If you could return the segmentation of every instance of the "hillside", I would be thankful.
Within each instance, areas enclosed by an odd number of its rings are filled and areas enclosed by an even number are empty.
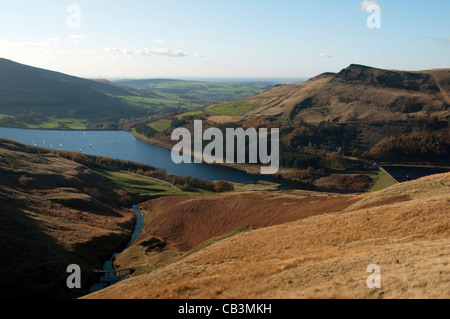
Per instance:
[[[63,118],[77,118],[97,120],[103,117],[119,118],[139,114],[136,109],[115,96],[122,95],[134,95],[129,89],[125,89],[111,83],[89,80],[75,77],[60,73],[23,65],[6,59],[0,59],[0,114],[13,116],[29,112],[34,112],[42,115]]]
[[[0,58],[0,125],[10,127],[56,129],[103,129],[126,129],[123,125],[132,122],[137,119],[151,117],[158,117],[171,113],[199,108],[214,103],[219,103],[247,97],[260,93],[272,87],[270,83],[225,83],[173,80],[128,80],[113,82],[106,80],[94,80],[79,78],[61,73],[33,67]]]
[[[306,82],[294,85],[281,85],[261,94],[238,101],[238,107],[235,103],[216,105],[212,105],[205,110],[212,114],[211,119],[217,122],[225,122],[231,120],[220,117],[239,115],[232,120],[244,120],[270,117],[297,122],[302,121],[316,123],[323,121],[345,123],[358,121],[371,122],[383,122],[407,120],[412,117],[428,117],[435,114],[440,120],[450,116],[450,69],[442,69],[410,72],[393,70],[385,70],[359,65],[351,65],[338,73],[325,73],[313,78]],[[245,113],[235,112],[236,107],[244,109]]]
[[[71,264],[79,264],[83,271],[82,277],[84,290],[94,277],[90,269],[101,269],[103,262],[121,245],[126,242],[134,226],[135,215],[131,209],[130,193],[112,185],[106,178],[82,165],[66,159],[42,149],[27,147],[16,142],[0,139],[0,298],[71,298],[86,294],[86,290],[70,291],[66,285],[66,267]]]
[[[87,299],[108,298],[337,298],[449,298],[450,266],[450,218],[450,173],[426,177],[415,181],[395,185],[379,192],[354,196],[329,197],[287,192],[281,194],[261,193],[267,202],[253,209],[243,209],[244,201],[238,201],[233,207],[231,200],[217,199],[227,213],[214,210],[213,204],[189,206],[188,202],[168,208],[168,202],[158,200],[147,203],[146,231],[161,235],[168,242],[181,238],[193,247],[209,236],[221,235],[170,261],[163,259],[170,244],[154,245],[148,254],[154,260],[160,259],[160,265],[150,272],[127,280],[93,294],[83,297]],[[261,225],[255,230],[244,229],[226,234],[228,225],[226,215],[233,215],[243,224],[248,222],[252,215],[257,214],[255,225]],[[381,269],[382,289],[370,289],[365,285],[370,273],[366,272],[368,265],[377,264]],[[321,213],[289,220],[296,209],[300,215],[304,207],[308,212],[308,196],[312,196],[310,203],[323,208]],[[287,218],[283,221],[282,213],[271,214],[272,201],[276,202],[276,197],[280,198],[278,205],[286,208]],[[183,221],[178,227],[171,227],[170,216],[176,213],[181,214]],[[328,200],[331,205],[341,197],[346,204],[323,207]],[[198,234],[206,234],[203,238],[188,236],[198,229]],[[170,219],[163,224],[161,214]],[[250,195],[250,206],[254,195]],[[159,242],[153,238],[153,244]],[[211,232],[204,231],[209,227]]]
[[[211,104],[220,103],[246,98],[263,92],[273,87],[276,83],[252,81],[244,82],[221,82],[199,81],[168,79],[144,79],[142,80],[125,80],[115,81],[116,84],[129,87],[134,90],[139,90],[145,97],[145,102],[151,104],[156,108],[161,107],[178,107],[186,109],[192,109],[204,107]],[[139,103],[143,101],[142,99],[128,99],[129,102]]]
[[[134,246],[117,257],[115,266],[135,268],[137,274],[153,270],[164,264],[172,262],[219,239],[223,236],[228,237],[243,231],[278,225],[334,211],[338,206],[341,210],[354,203],[354,196],[333,196],[329,194],[322,194],[303,191],[281,192],[243,192],[196,196],[183,196],[162,198],[150,201],[140,205],[146,221],[142,234]]]

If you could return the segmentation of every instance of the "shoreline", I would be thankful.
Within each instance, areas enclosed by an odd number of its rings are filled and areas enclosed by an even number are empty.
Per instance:
[[[347,189],[340,184],[319,186],[314,183],[318,179],[303,180],[292,179],[287,175],[293,172],[282,168],[276,175],[263,175],[259,174],[259,170],[260,166],[256,165],[219,163],[212,163],[217,167],[232,170],[236,172],[252,176],[261,181],[268,181],[277,184],[282,184],[278,187],[288,189],[296,189],[322,192],[345,193],[364,193],[370,191],[370,188],[365,189],[359,188]],[[5,127],[0,127],[7,130],[9,129],[18,130],[37,131],[72,132],[125,132],[145,143],[163,148],[167,150],[171,151],[173,145],[167,142],[154,138],[150,138],[142,134],[138,133],[133,129],[123,130],[105,130],[101,129],[83,130],[53,129],[42,129],[26,128],[28,129]],[[428,168],[438,168],[449,169],[450,167],[442,163],[417,162],[413,163],[395,162],[397,163],[385,162],[379,162],[377,166],[410,166],[412,169],[421,167]],[[331,173],[326,176],[341,175],[338,173]],[[192,152],[191,156],[195,158],[195,154]],[[349,174],[341,174],[344,176]]]
[[[129,130],[123,129],[107,129],[109,130],[101,129],[81,129],[55,128],[32,128],[16,127],[0,126],[0,130],[2,128],[7,129],[11,129],[30,130],[34,130],[53,131],[67,131],[82,132],[97,131],[114,132],[121,131],[126,132],[130,132]]]
[[[285,178],[280,174],[275,175],[267,175],[274,179],[276,184],[277,181],[282,184],[279,186],[285,185],[295,190],[302,190],[319,192],[324,193],[351,194],[364,193],[367,191],[359,190],[340,189],[321,187],[311,184]],[[156,139],[147,137],[142,134],[138,133],[134,130],[129,130],[130,134],[142,141],[146,143],[164,148],[168,150],[172,150],[172,145],[169,144]],[[223,168],[230,169],[241,173],[248,174],[254,176],[262,176],[248,169],[244,169],[237,167],[233,166],[233,164],[219,163],[208,164],[218,166]],[[191,156],[195,157],[193,153]]]

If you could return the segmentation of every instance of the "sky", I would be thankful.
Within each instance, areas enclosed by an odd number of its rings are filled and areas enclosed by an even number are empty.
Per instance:
[[[42,0],[36,1],[0,0],[0,57],[25,64],[87,78],[289,78],[312,77],[325,72],[337,72],[353,63],[388,69],[415,70],[450,67],[450,0],[407,1],[397,0],[364,1],[356,0],[184,0]]]

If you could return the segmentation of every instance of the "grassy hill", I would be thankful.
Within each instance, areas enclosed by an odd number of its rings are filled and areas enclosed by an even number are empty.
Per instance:
[[[90,128],[106,128],[110,129],[119,128],[121,119],[144,118],[151,116],[158,116],[182,110],[190,110],[211,104],[245,98],[263,92],[273,86],[267,83],[220,83],[193,81],[169,80],[132,80],[113,82],[105,80],[90,80],[25,65],[4,59],[0,59],[0,125],[9,127],[38,128],[85,129],[90,125]],[[104,127],[105,122],[110,124]]]
[[[314,123],[325,121],[344,123],[360,121],[371,122],[384,122],[405,120],[414,117],[428,117],[434,115],[443,120],[450,115],[450,69],[429,70],[412,72],[392,70],[385,70],[359,65],[352,65],[338,73],[325,73],[300,84],[292,85],[279,85],[268,91],[239,101],[240,108],[244,111],[240,114],[236,113],[236,102],[208,106],[206,111],[214,115],[241,115],[243,119],[267,118],[272,117],[283,120],[297,122],[302,121]]]
[[[357,159],[383,161],[396,159],[392,156],[388,158],[389,153],[397,153],[402,155],[401,159],[410,162],[426,161],[436,163],[444,163],[449,149],[450,107],[450,69],[442,69],[419,71],[407,71],[385,70],[354,64],[337,73],[324,73],[305,82],[292,85],[278,85],[260,94],[230,102],[214,104],[196,110],[178,113],[167,130],[168,121],[158,122],[159,118],[145,122],[154,128],[147,136],[170,144],[170,133],[176,127],[192,127],[195,120],[204,120],[204,128],[217,127],[223,130],[228,127],[259,128],[280,128],[281,166],[288,169],[302,169],[315,168],[317,174],[305,174],[294,171],[279,171],[284,178],[308,183],[324,174],[333,173],[351,164],[348,160]],[[364,169],[372,163],[360,161],[354,169]],[[311,162],[304,159],[313,156],[319,156],[321,161]],[[340,159],[337,153],[345,156]]]
[[[133,194],[122,189],[95,171],[43,149],[33,148],[11,141],[0,139],[0,287],[0,298],[73,298],[87,293],[89,285],[95,278],[90,269],[101,269],[103,262],[122,245],[126,243],[134,226],[135,215],[130,208],[133,200],[139,200]],[[82,290],[68,290],[66,284],[66,267],[72,264],[78,264],[82,269]]]
[[[253,81],[243,82],[218,82],[198,81],[163,79],[148,79],[146,80],[127,80],[115,81],[115,83],[123,86],[127,86],[142,93],[146,97],[136,98],[125,97],[124,99],[131,104],[138,105],[144,103],[151,105],[155,108],[171,107],[175,108],[194,109],[204,107],[213,104],[231,101],[246,98],[263,92],[273,87],[274,83]]]
[[[201,198],[169,198],[153,200],[145,204],[145,224],[143,234],[134,245],[118,257],[123,268],[129,262],[144,268],[152,266],[150,273],[144,271],[129,279],[83,298],[89,299],[144,298],[205,299],[338,298],[374,299],[387,298],[449,298],[450,250],[450,174],[446,173],[392,186],[382,191],[358,195],[317,194],[297,191],[247,193]],[[381,269],[381,289],[369,289],[366,284],[369,275],[367,267],[376,263]]]
[[[91,270],[102,269],[103,262],[127,242],[134,226],[135,215],[131,209],[132,205],[152,198],[171,195],[195,195],[215,192],[202,187],[201,181],[175,176],[169,176],[151,166],[142,164],[71,152],[59,151],[27,146],[10,140],[0,139],[0,287],[0,298],[58,298],[67,299],[87,294],[90,286],[97,277]],[[67,275],[65,269],[72,264],[78,264],[82,270],[82,289],[71,291],[66,286]]]
[[[0,114],[14,116],[25,114],[36,113],[34,117],[38,119],[40,114],[44,117],[90,119],[94,120],[104,117],[109,117],[115,119],[140,114],[136,108],[116,97],[118,95],[134,95],[131,91],[109,83],[78,78],[64,74],[19,64],[9,60],[0,59]]]

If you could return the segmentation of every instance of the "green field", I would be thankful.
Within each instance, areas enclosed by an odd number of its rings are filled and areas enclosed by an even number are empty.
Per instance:
[[[153,178],[137,174],[124,171],[117,172],[115,171],[102,171],[101,173],[110,180],[128,190],[140,193],[149,194],[155,194],[174,195],[183,194],[183,192],[171,184],[167,182]]]
[[[178,115],[177,117],[178,119],[182,119],[183,117],[190,116],[199,115],[204,113],[204,111],[202,110],[194,111],[196,110],[188,112]]]
[[[152,79],[148,80],[135,80],[117,81],[118,84],[128,86],[134,89],[140,90],[142,96],[148,95],[144,98],[133,96],[121,96],[121,98],[136,107],[147,107],[150,105],[153,107],[176,107],[189,109],[193,109],[213,104],[221,103],[243,99],[263,92],[271,88],[272,84],[253,82],[231,83],[225,83],[198,81]]]
[[[168,182],[154,178],[126,171],[101,171],[102,175],[103,175],[111,181],[121,186],[125,189],[135,192],[150,195],[191,195],[203,193],[209,193],[205,190],[191,191],[183,191],[179,189],[175,186]]]
[[[394,180],[387,174],[383,171],[379,171],[376,182],[374,184],[370,190],[372,192],[374,192],[382,190],[393,185],[397,184],[398,183]]]
[[[9,118],[13,121],[8,121],[2,124],[7,127],[12,127],[30,129],[55,129],[78,130],[84,130],[87,128],[85,120],[73,118],[61,118],[45,117],[41,117],[34,119],[30,122],[26,121],[17,120],[16,117],[7,115],[0,114],[0,120]]]
[[[117,124],[123,119],[131,120],[182,112],[195,110],[209,105],[242,99],[260,93],[273,87],[276,83],[265,83],[256,81],[220,83],[216,82],[162,79],[138,80],[127,80],[114,82],[91,80],[75,77],[61,73],[24,65],[8,60],[0,58],[0,126],[24,128],[59,129],[86,129],[84,121],[89,120],[89,126],[100,130],[107,122],[107,127],[112,127],[113,123]],[[15,79],[12,84],[11,78]]]
[[[202,104],[196,102],[189,99],[180,97],[175,94],[158,93],[153,95],[152,97],[134,96],[119,96],[122,100],[135,107],[145,109],[159,109],[167,107],[180,108],[190,109],[195,108],[202,106]]]
[[[237,116],[242,115],[259,107],[259,105],[257,104],[246,104],[245,104],[242,100],[229,103],[221,104],[207,109],[206,111],[209,113],[217,115],[222,115]]]
[[[78,119],[68,119],[70,118],[65,119],[45,118],[43,121],[38,124],[32,124],[22,123],[27,127],[25,128],[34,129],[61,129],[78,130],[82,130],[86,129],[86,125],[84,120]]]
[[[162,132],[171,127],[172,120],[160,120],[149,124],[148,124],[149,126],[159,132]]]

